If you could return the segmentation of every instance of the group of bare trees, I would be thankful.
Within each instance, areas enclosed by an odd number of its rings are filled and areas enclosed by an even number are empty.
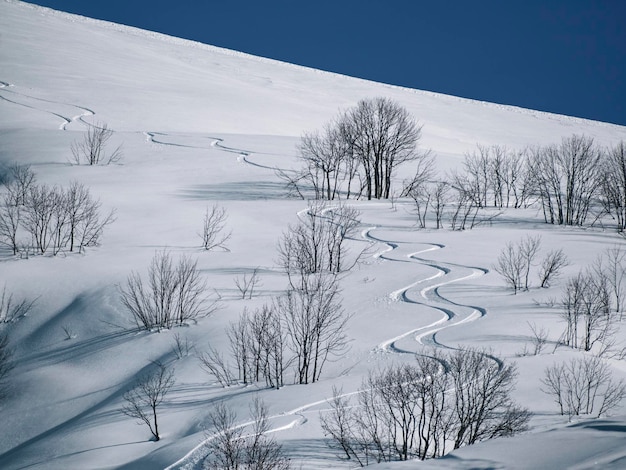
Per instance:
[[[567,362],[553,365],[546,368],[542,380],[544,387],[543,391],[552,396],[559,407],[560,414],[569,416],[588,415],[595,415],[599,417],[618,407],[626,394],[626,385],[623,380],[614,380],[608,365],[596,356],[579,358],[574,358]]]
[[[444,354],[435,350],[431,356],[417,356],[416,363],[390,367],[379,372],[370,374],[357,394],[357,403],[354,407],[348,398],[336,389],[331,402],[331,410],[320,415],[322,426],[331,443],[344,457],[362,466],[383,461],[436,458],[462,446],[497,437],[514,435],[525,430],[530,412],[514,404],[510,396],[517,374],[515,366],[506,364],[485,351],[471,349],[454,351]]]
[[[426,227],[427,214],[434,219],[435,228],[442,228],[445,216],[453,229],[461,230],[472,227],[482,221],[478,214],[488,208],[521,208],[539,202],[547,223],[565,225],[583,225],[606,214],[616,220],[618,231],[623,231],[626,223],[626,145],[623,141],[609,149],[600,148],[592,138],[580,135],[564,138],[560,144],[530,147],[520,150],[512,150],[502,146],[478,146],[477,150],[465,155],[463,169],[441,177],[436,175],[433,155],[417,149],[421,134],[421,127],[402,106],[386,98],[377,98],[361,101],[326,124],[321,130],[303,134],[299,149],[303,167],[299,170],[277,172],[293,192],[303,198],[310,195],[316,199],[334,200],[343,197],[387,199],[394,196],[392,178],[398,167],[409,161],[417,166],[415,177],[404,181],[400,195],[409,197],[414,201],[419,227]]]
[[[209,416],[213,434],[209,436],[205,444],[208,454],[203,461],[203,468],[207,470],[288,470],[291,466],[290,460],[285,456],[281,445],[268,435],[269,427],[268,408],[260,399],[256,398],[252,401],[250,408],[250,424],[246,425],[237,424],[237,416],[236,412],[222,403],[218,404]]]
[[[351,197],[373,199],[388,199],[392,193],[392,178],[397,168],[403,163],[421,158],[422,154],[416,149],[421,136],[421,127],[405,108],[389,99],[379,98],[360,100],[356,106],[340,113],[338,117],[326,124],[322,130],[303,134],[300,146],[300,155],[305,167],[293,173],[279,171],[279,176],[285,180],[296,193],[303,197],[306,188],[311,188],[316,199],[336,200],[343,194],[347,200]]]
[[[295,383],[306,384],[318,381],[327,362],[347,350],[346,324],[349,318],[342,308],[337,276],[326,273],[314,273],[309,275],[296,287],[292,286],[281,296],[274,298],[271,304],[266,304],[252,312],[244,311],[238,321],[230,324],[227,330],[230,346],[228,359],[212,347],[200,357],[204,369],[224,386],[236,381],[247,383],[264,381],[266,385],[277,389],[284,386],[287,371],[293,372]]]
[[[338,274],[352,267],[360,256],[349,257],[348,241],[354,234],[360,222],[359,218],[360,214],[358,210],[345,204],[330,205],[317,201],[310,204],[302,219],[294,226],[289,226],[280,239],[278,247],[279,257],[278,261],[281,267],[287,275],[291,286],[295,287],[310,274],[324,272],[334,274]]]
[[[562,318],[565,324],[565,329],[561,340],[568,346],[586,351],[591,351],[597,343],[600,347],[599,354],[611,350],[614,345],[614,336],[618,321],[622,318],[624,287],[626,275],[626,253],[619,247],[608,248],[603,256],[597,258],[593,265],[568,280],[565,286],[562,299]]]
[[[145,282],[139,273],[133,272],[129,275],[125,283],[119,290],[122,303],[130,313],[137,326],[148,330],[157,329],[167,329],[177,325],[182,325],[208,315],[214,311],[216,307],[215,302],[209,300],[206,294],[206,283],[201,277],[195,261],[186,256],[181,256],[175,263],[170,253],[164,250],[155,254],[148,269],[147,278]]]
[[[40,254],[51,253],[55,255],[64,250],[82,252],[86,247],[98,245],[105,227],[114,221],[114,210],[105,215],[101,214],[101,202],[91,195],[89,188],[78,182],[72,182],[67,188],[36,183],[36,176],[29,167],[14,165],[11,169],[10,178],[5,184],[0,211],[0,243],[10,248],[14,254],[22,253],[27,256],[30,251]]]
[[[541,237],[528,235],[516,243],[508,242],[505,247],[500,253],[494,268],[502,277],[515,294],[521,290],[527,290],[531,287],[530,274],[541,247]],[[551,282],[560,275],[563,268],[569,264],[568,259],[562,249],[558,249],[549,251],[540,264],[538,273],[539,283],[541,288],[549,287]]]
[[[600,148],[592,138],[582,135],[572,135],[553,145],[529,147],[521,151],[510,151],[498,146],[487,148],[479,147],[477,153],[466,156],[465,171],[461,177],[454,176],[451,181],[452,186],[467,187],[479,206],[486,207],[491,199],[492,207],[523,207],[535,202],[539,203],[547,223],[562,225],[584,225],[597,219],[606,214],[616,221],[618,231],[624,231],[626,218],[626,145],[623,141],[611,148]]]

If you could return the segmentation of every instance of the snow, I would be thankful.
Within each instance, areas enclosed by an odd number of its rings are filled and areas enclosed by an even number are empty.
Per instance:
[[[356,392],[368,371],[399,361],[409,361],[420,348],[486,346],[519,366],[520,376],[514,398],[534,413],[530,433],[461,449],[438,461],[383,465],[378,468],[589,468],[623,468],[625,417],[567,423],[539,387],[544,366],[572,355],[560,349],[537,356],[518,357],[530,338],[529,322],[545,325],[553,342],[559,335],[558,313],[540,303],[559,294],[563,282],[607,248],[624,241],[609,230],[547,227],[534,210],[511,212],[487,226],[464,232],[417,230],[407,202],[354,202],[362,214],[361,236],[353,248],[368,248],[368,257],[342,280],[344,308],[353,315],[349,323],[350,351],[327,367],[319,384],[289,385],[278,391],[249,386],[218,387],[200,368],[195,354],[209,347],[226,348],[224,328],[246,308],[253,309],[283,291],[287,282],[277,266],[276,240],[306,206],[304,201],[287,199],[274,170],[296,167],[298,138],[364,97],[386,96],[402,104],[424,124],[421,146],[432,149],[442,170],[456,167],[477,144],[522,148],[527,145],[555,143],[575,133],[588,135],[606,147],[626,138],[625,127],[380,84],[256,57],[115,24],[78,17],[12,0],[0,0],[0,162],[30,163],[40,182],[64,185],[75,179],[85,184],[107,209],[116,208],[116,221],[106,229],[102,245],[78,254],[17,260],[1,253],[0,282],[17,296],[40,298],[33,312],[9,328],[16,359],[10,396],[0,406],[0,468],[72,468],[193,469],[202,454],[211,407],[221,399],[239,410],[244,423],[250,399],[257,394],[270,405],[272,430],[297,465],[303,468],[351,468],[326,447],[318,420],[335,385],[350,393]],[[119,299],[117,288],[131,271],[144,272],[156,250],[194,256],[210,286],[221,295],[222,308],[198,324],[159,333],[136,332]],[[502,246],[526,234],[542,235],[543,251],[562,247],[572,262],[562,280],[549,289],[512,296],[491,268]],[[124,392],[134,384],[137,376],[155,360],[173,361],[177,381],[162,410],[162,441],[152,443],[147,429],[121,413]],[[121,164],[95,167],[69,165],[70,144],[81,136],[87,122],[106,122],[115,132],[113,146],[123,142],[124,156]],[[205,209],[217,202],[228,210],[229,251],[202,252],[198,235]],[[257,268],[261,275],[260,295],[251,300],[240,300],[233,279]],[[176,360],[172,351],[175,333],[187,338],[196,350],[188,357]],[[616,377],[626,377],[624,362],[611,361]],[[77,337],[67,340],[63,328],[69,328]]]

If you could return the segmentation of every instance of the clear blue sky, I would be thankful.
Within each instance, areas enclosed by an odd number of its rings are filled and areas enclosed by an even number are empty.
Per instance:
[[[321,0],[305,2],[294,0],[174,0],[101,0],[38,0],[30,2],[61,10],[147,29],[248,53],[387,83],[626,125],[626,0]]]

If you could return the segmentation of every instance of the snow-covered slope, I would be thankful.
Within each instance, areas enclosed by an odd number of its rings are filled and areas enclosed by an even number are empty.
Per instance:
[[[558,320],[547,308],[533,308],[535,296],[559,296],[559,288],[512,297],[490,269],[502,244],[525,233],[542,233],[545,248],[565,246],[571,260],[570,275],[621,239],[610,233],[572,229],[548,230],[540,224],[517,220],[462,233],[446,231],[414,231],[414,219],[401,201],[396,209],[387,202],[357,202],[363,221],[361,246],[371,245],[369,258],[342,281],[344,308],[354,314],[349,324],[350,352],[328,367],[321,382],[307,386],[288,386],[279,391],[242,387],[220,388],[200,369],[195,354],[209,347],[226,348],[224,327],[242,312],[268,302],[286,286],[276,264],[276,244],[280,235],[306,205],[305,201],[287,199],[273,169],[296,166],[296,144],[303,131],[316,129],[338,112],[364,98],[386,96],[402,104],[424,124],[422,146],[433,150],[441,168],[455,167],[476,144],[516,147],[557,142],[573,133],[589,135],[605,146],[626,138],[625,127],[384,85],[287,64],[100,21],[70,15],[11,0],[0,0],[0,163],[17,162],[31,165],[41,183],[64,185],[76,179],[88,186],[106,209],[116,208],[116,221],[106,230],[102,245],[85,253],[17,260],[2,251],[0,261],[0,283],[17,296],[40,299],[31,314],[8,328],[16,359],[10,396],[0,404],[0,468],[162,468],[178,462],[174,468],[194,468],[208,425],[206,416],[216,401],[223,399],[242,410],[242,419],[255,392],[271,406],[272,427],[288,429],[276,433],[296,465],[305,468],[335,468],[342,465],[324,443],[318,417],[335,384],[348,392],[356,391],[368,370],[408,358],[390,344],[413,351],[421,347],[413,338],[437,334],[438,344],[487,346],[512,359],[529,339],[527,321],[545,321],[557,339]],[[193,326],[156,334],[135,333],[116,290],[132,270],[144,272],[156,249],[195,256],[208,284],[221,295],[222,309]],[[163,439],[157,443],[148,440],[148,431],[120,412],[124,393],[153,360],[174,361],[177,383],[162,411]],[[69,165],[70,145],[86,130],[85,122],[106,122],[116,132],[112,140],[125,146],[121,164],[93,167]],[[516,398],[535,413],[534,433],[563,424],[548,397],[539,392],[539,375],[554,356],[519,359],[520,382]],[[202,252],[198,235],[205,209],[217,201],[227,209],[232,237],[225,252]],[[497,441],[465,450],[447,461],[453,469],[479,458],[508,466],[514,453],[490,459]],[[233,279],[258,267],[263,278],[259,296],[249,301],[240,300]],[[453,298],[457,319],[443,326],[440,312],[428,305]],[[172,349],[175,333],[187,338],[196,352],[176,361]],[[522,449],[533,448],[535,435],[519,440]],[[420,305],[401,301],[427,294]],[[625,376],[626,366],[616,361],[615,372]],[[619,432],[624,424],[611,424],[610,432]],[[428,466],[447,465],[445,459]],[[577,430],[568,428],[563,439]],[[480,316],[470,306],[480,306]]]

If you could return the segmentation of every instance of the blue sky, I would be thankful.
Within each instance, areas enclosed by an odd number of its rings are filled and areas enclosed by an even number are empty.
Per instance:
[[[381,82],[626,125],[626,1],[622,0],[348,0],[286,1],[193,0],[161,1],[115,0],[95,1],[73,0],[37,0],[30,2],[61,10],[147,29],[253,54]]]

